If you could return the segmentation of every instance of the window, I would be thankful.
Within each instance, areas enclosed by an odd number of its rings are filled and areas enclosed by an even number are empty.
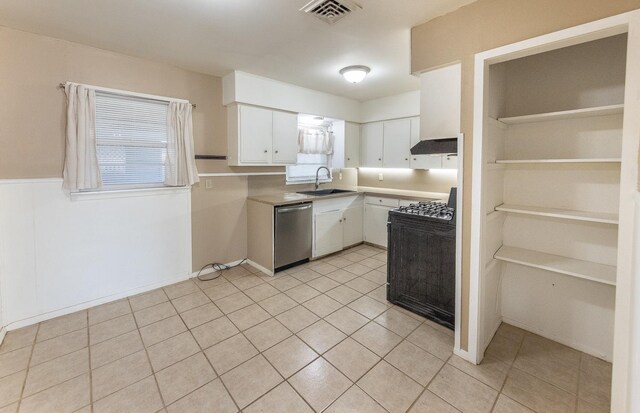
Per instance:
[[[106,189],[153,187],[164,186],[165,176],[165,161],[167,154],[167,141],[168,135],[167,124],[168,102],[96,91],[95,105],[96,109],[96,131],[97,157],[103,184]]]
[[[302,183],[315,182],[316,174],[318,167],[324,166],[330,169],[330,155],[318,154],[305,154],[297,153],[297,164],[293,166],[287,166],[287,183]],[[332,182],[326,170],[322,169],[319,174],[320,182]]]

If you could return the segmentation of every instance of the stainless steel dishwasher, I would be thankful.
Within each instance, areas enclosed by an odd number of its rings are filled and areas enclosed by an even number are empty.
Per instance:
[[[309,202],[292,205],[277,206],[274,210],[275,217],[274,246],[274,258],[276,271],[293,265],[300,262],[308,261],[312,254],[312,203]]]

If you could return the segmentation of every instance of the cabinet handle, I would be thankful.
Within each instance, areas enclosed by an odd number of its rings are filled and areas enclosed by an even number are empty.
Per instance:
[[[349,158],[347,158],[347,160],[352,160]]]
[[[264,150],[265,155],[267,152],[268,154],[268,150]]]
[[[339,221],[341,224],[343,220],[341,219]]]
[[[380,161],[382,161],[382,159],[380,158],[377,159]]]
[[[278,154],[278,150],[274,150],[276,151],[273,153]]]
[[[347,218],[343,218],[343,222],[344,220],[346,223]]]
[[[418,159],[414,158],[412,159],[415,161]]]
[[[405,161],[408,161],[410,159],[406,158],[405,157]]]

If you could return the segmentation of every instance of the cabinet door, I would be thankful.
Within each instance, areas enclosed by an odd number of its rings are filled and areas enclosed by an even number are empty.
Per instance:
[[[314,257],[316,257],[342,250],[343,246],[343,235],[342,216],[343,214],[341,210],[336,210],[316,214],[314,217],[315,230],[314,249]]]
[[[410,130],[411,128],[410,135],[411,136],[410,143],[410,147],[412,147],[418,143],[421,140],[420,135],[421,132],[420,127],[420,117],[410,118]]]
[[[442,155],[412,155],[411,160],[411,169],[442,169]]]
[[[364,236],[364,240],[367,242],[384,247],[387,247],[387,227],[388,213],[391,208],[383,206],[371,205],[365,205]]]
[[[362,125],[361,133],[362,131],[361,142],[361,155],[360,164],[364,167],[383,167],[383,122],[375,122]]]
[[[360,125],[358,124],[347,122],[345,126],[345,168],[356,168],[360,166]]]
[[[445,169],[457,169],[458,167],[458,159],[457,155],[446,155],[442,156],[442,168]]]
[[[343,213],[343,246],[346,247],[361,243],[363,240],[363,208],[362,206],[346,208]]]
[[[383,166],[390,168],[410,168],[410,152],[411,124],[410,119],[398,119],[400,120],[387,121],[383,123]]]
[[[424,73],[420,76],[421,86],[420,110],[421,134],[421,139],[449,138],[456,137],[460,131],[461,80],[461,64],[456,64]]]
[[[297,140],[298,136],[297,119],[297,115],[293,113],[273,111],[273,151],[272,160],[274,164],[297,164],[297,159],[298,145]]]
[[[267,164],[271,162],[272,139],[273,129],[273,118],[271,110],[248,106],[240,106],[240,121],[239,119],[240,129],[239,135],[240,143],[240,151],[239,158],[242,163],[252,163]]]

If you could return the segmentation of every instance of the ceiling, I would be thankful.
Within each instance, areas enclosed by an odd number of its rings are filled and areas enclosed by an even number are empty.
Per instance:
[[[309,0],[20,0],[0,0],[0,25],[71,41],[117,52],[170,63],[183,68],[219,76],[238,70],[362,101],[418,89],[418,80],[410,74],[410,27],[452,11],[475,0],[356,0],[362,8],[333,25],[329,25],[312,16],[298,12]],[[355,64],[368,65],[372,70],[366,80],[359,84],[349,84],[337,73],[342,67]]]

